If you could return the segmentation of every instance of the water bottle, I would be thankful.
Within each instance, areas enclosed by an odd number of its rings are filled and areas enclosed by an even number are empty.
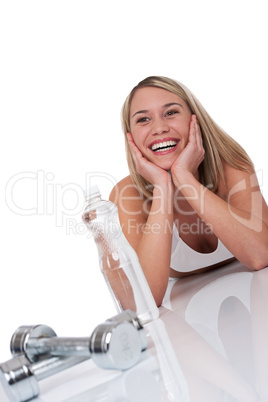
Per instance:
[[[99,257],[99,263],[101,271],[115,303],[118,313],[129,308],[136,313],[143,324],[158,318],[159,312],[150,289],[143,272],[137,254],[130,245],[124,235],[119,221],[118,212],[116,205],[109,201],[103,200],[100,192],[98,186],[92,186],[86,194],[86,206],[82,218],[93,237],[97,246]]]

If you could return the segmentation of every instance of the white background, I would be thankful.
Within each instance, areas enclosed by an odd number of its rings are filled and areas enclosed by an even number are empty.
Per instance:
[[[89,239],[80,219],[83,206],[83,190],[87,183],[98,183],[106,199],[113,184],[128,174],[120,118],[120,112],[124,99],[135,84],[148,75],[164,75],[181,81],[192,90],[214,119],[245,148],[253,160],[258,171],[264,195],[268,199],[267,124],[268,61],[267,54],[267,2],[263,0],[205,0],[201,1],[159,0],[46,1],[6,0],[0,4],[0,39],[1,155],[1,249],[0,306],[1,310],[0,361],[10,358],[9,343],[12,334],[18,326],[43,323],[49,325],[61,336],[88,336],[96,325],[116,313],[99,270],[97,252],[93,239]]]

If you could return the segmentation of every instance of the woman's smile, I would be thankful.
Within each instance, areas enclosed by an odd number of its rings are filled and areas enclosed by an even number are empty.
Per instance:
[[[154,141],[149,145],[149,149],[155,154],[159,156],[174,152],[177,148],[179,141],[178,139],[170,138],[164,138],[163,140],[159,139]]]

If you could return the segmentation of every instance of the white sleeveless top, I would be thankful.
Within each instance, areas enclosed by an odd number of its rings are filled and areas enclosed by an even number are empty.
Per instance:
[[[171,257],[171,263],[170,265],[173,270],[180,272],[188,272],[213,265],[231,258],[233,258],[233,256],[227,248],[223,244],[218,238],[218,245],[215,251],[211,253],[200,253],[194,250],[185,243],[179,236],[178,230],[175,224],[173,226],[172,250]]]

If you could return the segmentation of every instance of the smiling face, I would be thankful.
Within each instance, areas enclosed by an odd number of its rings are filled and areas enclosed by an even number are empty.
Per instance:
[[[165,170],[169,170],[172,164],[188,143],[190,123],[192,114],[188,106],[184,100],[177,95],[164,89],[153,87],[144,87],[137,90],[133,97],[130,107],[130,131],[136,145],[147,159]]]

